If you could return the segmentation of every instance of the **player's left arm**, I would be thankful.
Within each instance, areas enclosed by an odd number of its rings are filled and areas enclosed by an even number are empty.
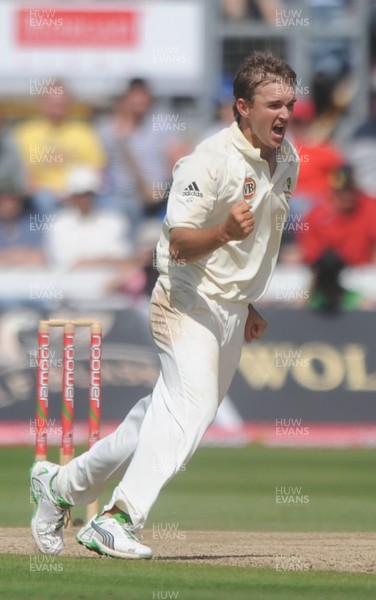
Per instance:
[[[265,331],[267,326],[267,322],[263,318],[253,306],[252,304],[248,304],[248,315],[245,326],[245,339],[248,344],[254,340],[252,339],[257,339],[261,338]]]

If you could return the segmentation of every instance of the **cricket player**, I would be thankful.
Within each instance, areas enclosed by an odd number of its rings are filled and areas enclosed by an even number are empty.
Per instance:
[[[135,405],[115,432],[101,440],[85,453],[63,466],[44,461],[35,463],[31,471],[31,485],[36,507],[32,520],[32,532],[39,549],[45,554],[58,554],[63,548],[62,527],[66,511],[73,505],[84,505],[96,500],[110,479],[118,482],[109,501],[101,513],[88,522],[76,536],[77,541],[98,554],[124,558],[150,558],[153,552],[138,540],[135,533],[143,527],[150,511],[162,488],[190,459],[216,414],[219,404],[227,392],[239,362],[244,339],[248,342],[261,337],[267,325],[253,305],[264,293],[275,269],[284,224],[289,212],[288,202],[297,180],[299,161],[296,151],[284,137],[294,107],[296,74],[284,61],[268,53],[254,53],[246,58],[236,74],[233,85],[235,121],[228,127],[199,144],[190,156],[185,157],[176,163],[163,229],[157,249],[159,277],[151,298],[150,327],[160,356],[160,375],[153,392]]]

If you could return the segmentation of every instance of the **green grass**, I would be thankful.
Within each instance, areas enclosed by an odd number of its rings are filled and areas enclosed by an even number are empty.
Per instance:
[[[371,450],[320,450],[272,449],[257,447],[243,449],[203,449],[198,452],[185,472],[181,473],[163,492],[150,518],[159,521],[168,520],[173,513],[184,529],[216,529],[262,531],[374,531],[376,527],[376,506],[375,452]],[[307,505],[282,505],[276,503],[276,487],[301,487],[301,495],[308,495]]]
[[[185,471],[181,472],[162,492],[149,517],[148,524],[172,522],[179,523],[179,529],[271,531],[376,531],[376,503],[375,452],[371,450],[272,449],[257,447],[240,449],[199,449]],[[29,501],[28,470],[33,459],[32,448],[2,448],[0,452],[0,467],[2,478],[0,489],[0,526],[27,526],[33,508]],[[308,503],[301,505],[291,504],[285,505],[276,503],[276,487],[301,487],[301,495],[308,496]],[[76,507],[72,516],[84,517],[84,508]],[[50,459],[56,460],[57,453],[53,451]],[[107,494],[102,498],[103,502],[111,491],[110,485]]]
[[[376,517],[375,451],[371,450],[304,450],[251,447],[242,449],[200,449],[184,472],[180,473],[162,492],[150,515],[147,526],[151,528],[154,523],[176,523],[181,531],[190,529],[268,531],[375,531]],[[181,600],[367,600],[376,597],[376,575],[304,571],[280,572],[273,569],[252,569],[166,561],[138,562],[103,559],[57,557],[53,559],[35,555],[16,556],[0,555],[0,597],[9,600],[67,600],[93,600],[148,600],[174,598]],[[28,470],[33,460],[32,448],[2,448],[0,452],[2,483],[0,487],[0,526],[27,526],[33,509],[29,501]],[[276,487],[297,486],[309,500],[306,505],[276,504]],[[84,517],[86,509],[77,507],[72,515]],[[58,453],[55,449],[50,458],[55,461]],[[103,501],[112,490],[110,486]]]
[[[113,600],[138,600],[175,598],[181,600],[264,600],[371,600],[376,592],[376,577],[369,575],[306,572],[282,573],[270,570],[171,563],[119,561],[108,559],[99,560],[62,558],[36,563],[45,567],[40,573],[34,570],[29,556],[7,556],[0,559],[0,586],[2,597],[7,600],[68,600],[91,600],[95,598]]]

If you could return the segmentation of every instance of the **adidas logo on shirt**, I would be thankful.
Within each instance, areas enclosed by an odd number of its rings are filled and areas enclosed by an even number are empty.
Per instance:
[[[188,196],[203,197],[203,193],[200,190],[196,181],[194,181],[190,184],[183,190],[182,195],[184,196]]]

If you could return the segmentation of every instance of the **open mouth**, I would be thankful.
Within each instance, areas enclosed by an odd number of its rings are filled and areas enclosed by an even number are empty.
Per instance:
[[[272,129],[272,130],[276,135],[281,136],[283,135],[284,131],[284,127],[282,126],[274,126]]]

